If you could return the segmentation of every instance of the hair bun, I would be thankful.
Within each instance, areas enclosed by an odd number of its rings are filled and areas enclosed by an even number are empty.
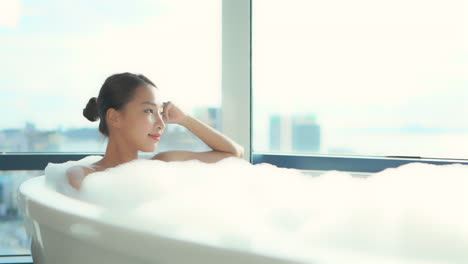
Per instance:
[[[83,110],[83,114],[88,120],[93,122],[98,120],[99,118],[97,104],[97,99],[96,97],[92,97],[88,102],[86,106]]]

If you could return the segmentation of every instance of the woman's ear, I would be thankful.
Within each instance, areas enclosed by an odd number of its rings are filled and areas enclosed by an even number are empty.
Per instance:
[[[121,113],[113,108],[109,108],[107,111],[106,116],[107,121],[109,126],[120,128],[121,126],[121,121],[120,123],[121,117]]]

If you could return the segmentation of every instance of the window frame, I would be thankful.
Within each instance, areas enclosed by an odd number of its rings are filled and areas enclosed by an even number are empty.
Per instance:
[[[396,168],[403,165],[416,162],[438,165],[459,164],[468,165],[468,160],[464,159],[436,159],[412,157],[389,157],[367,156],[351,156],[329,155],[312,155],[290,154],[285,154],[263,153],[257,152],[253,153],[252,164],[269,163],[279,167],[299,169],[300,170],[326,171],[331,170],[336,170],[349,172],[368,173],[376,173],[384,170],[388,168]]]

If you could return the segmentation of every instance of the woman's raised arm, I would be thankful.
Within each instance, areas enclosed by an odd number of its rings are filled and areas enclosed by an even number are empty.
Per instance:
[[[186,114],[173,104],[169,102],[164,105],[163,120],[167,123],[175,123],[185,127],[210,147],[214,151],[204,152],[176,151],[163,152],[157,155],[153,158],[168,161],[181,160],[198,159],[207,162],[215,162],[227,157],[234,157],[243,158],[244,152],[243,147],[218,131],[195,118]]]

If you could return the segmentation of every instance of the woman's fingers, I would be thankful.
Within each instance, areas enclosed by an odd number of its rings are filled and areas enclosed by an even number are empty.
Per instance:
[[[172,105],[170,101],[163,103],[164,107],[163,106],[164,118],[167,120],[169,120],[169,109],[170,109]]]

